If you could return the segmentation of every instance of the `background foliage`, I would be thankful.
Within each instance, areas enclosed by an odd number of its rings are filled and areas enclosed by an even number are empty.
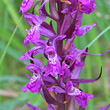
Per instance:
[[[45,103],[42,98],[39,94],[33,94],[28,92],[24,93],[21,89],[28,81],[29,80],[25,77],[25,73],[31,75],[25,68],[25,64],[24,66],[23,62],[19,61],[19,57],[29,49],[33,46],[31,45],[30,45],[26,47],[23,45],[23,41],[25,37],[26,33],[25,28],[29,29],[30,27],[29,26],[21,15],[21,13],[18,13],[19,7],[22,1],[23,0],[0,0],[0,8],[1,6],[0,13],[0,65],[0,110],[12,110],[28,110],[24,104],[27,102],[34,104],[32,105],[37,105],[43,109],[46,110],[47,105]],[[92,30],[82,37],[78,37],[75,39],[75,43],[77,48],[82,49],[92,42],[94,44],[89,47],[89,52],[95,54],[102,53],[110,49],[110,0],[96,0],[96,3],[98,7],[95,11],[95,12],[89,15],[84,15],[83,22],[83,24],[91,24],[95,22],[97,23],[97,26],[92,29]],[[97,77],[101,66],[103,67],[103,74],[100,80],[91,84],[82,84],[81,83],[80,88],[84,90],[84,92],[93,93],[94,95],[94,99],[89,101],[89,104],[88,109],[91,110],[95,110],[100,107],[104,106],[110,103],[110,53],[106,55],[99,57],[95,57],[87,56],[86,63],[84,68],[80,77],[83,78],[93,78]],[[47,63],[46,62],[43,57],[44,56],[38,55],[37,57],[42,60],[45,65]],[[94,42],[93,39],[95,38],[99,39]],[[36,8],[36,12],[37,14],[38,5]],[[45,19],[48,21],[49,23],[49,19]]]

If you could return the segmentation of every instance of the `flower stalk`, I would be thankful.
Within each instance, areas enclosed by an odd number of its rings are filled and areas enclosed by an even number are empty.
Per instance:
[[[36,1],[36,2],[33,8],[32,14],[27,12],[26,11],[30,9],[33,5],[34,4],[33,0],[23,0],[22,4],[21,4],[19,12],[21,12],[25,19],[31,27],[28,31],[26,28],[27,34],[24,40],[24,45],[26,46],[30,44],[34,45],[34,47],[25,53],[20,58],[20,60],[24,60],[29,59],[30,63],[29,62],[25,62],[26,66],[27,65],[26,69],[28,69],[32,74],[32,76],[27,76],[30,81],[21,89],[25,92],[29,90],[32,94],[33,93],[39,92],[47,103],[48,105],[48,110],[76,110],[76,106],[79,106],[79,110],[85,110],[88,104],[88,100],[90,100],[93,98],[93,94],[89,94],[82,91],[79,87],[80,83],[90,83],[96,81],[101,77],[102,72],[102,68],[101,66],[101,71],[99,76],[97,78],[89,79],[79,79],[82,69],[85,65],[85,58],[90,55],[93,56],[99,56],[107,54],[110,50],[106,51],[105,53],[99,54],[93,55],[95,54],[88,53],[88,48],[84,48],[83,50],[77,49],[74,44],[74,39],[75,39],[84,35],[93,28],[96,24],[96,23],[88,25],[81,26],[82,22],[83,14],[89,14],[93,12],[97,7],[94,0],[43,0]],[[48,60],[47,65],[43,65],[41,61],[35,58],[35,56],[40,53]],[[27,103],[25,104],[32,110],[41,110],[41,109],[37,107]],[[35,8],[40,2],[41,1],[41,5],[38,11],[39,11],[39,15],[35,15]],[[45,4],[48,2],[49,4],[49,9],[50,13],[49,14],[46,10]],[[56,22],[57,26],[56,28],[57,32],[55,32],[53,24],[53,20]],[[49,18],[51,19],[50,24],[46,23],[44,19]],[[46,37],[49,39],[47,40],[39,38],[42,36]],[[65,41],[64,45],[63,41]]]

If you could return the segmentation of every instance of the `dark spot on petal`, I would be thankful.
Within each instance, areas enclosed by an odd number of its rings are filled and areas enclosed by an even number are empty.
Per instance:
[[[70,63],[67,59],[65,62],[65,64],[70,65]]]

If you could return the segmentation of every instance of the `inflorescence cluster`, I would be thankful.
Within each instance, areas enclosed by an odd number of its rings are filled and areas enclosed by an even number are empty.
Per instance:
[[[21,4],[19,12],[21,12],[25,19],[31,27],[28,31],[26,28],[27,34],[24,40],[24,45],[26,46],[30,43],[34,45],[34,47],[28,51],[23,55],[20,58],[20,60],[24,60],[29,59],[31,63],[25,62],[26,66],[27,65],[26,69],[28,69],[32,74],[32,78],[28,75],[26,75],[30,81],[21,89],[25,92],[30,91],[31,93],[35,93],[39,92],[47,103],[48,105],[48,110],[75,110],[75,101],[78,106],[79,106],[79,110],[85,110],[89,100],[93,98],[93,94],[84,93],[79,87],[80,82],[81,83],[88,83],[93,82],[97,80],[101,77],[102,71],[102,67],[101,69],[100,76],[95,79],[79,79],[80,74],[82,69],[84,66],[85,59],[87,55],[98,56],[104,55],[109,52],[110,52],[110,50],[104,53],[100,54],[96,54],[96,55],[88,53],[88,48],[84,48],[83,50],[77,49],[74,44],[74,39],[78,36],[82,36],[92,29],[96,24],[87,25],[81,26],[82,18],[84,13],[89,14],[93,12],[96,7],[97,9],[96,3],[95,5],[94,0],[43,0],[35,1],[36,2],[34,6],[33,5],[33,1],[34,0],[23,0],[22,4]],[[40,53],[41,54],[48,60],[47,65],[43,65],[41,61],[34,57],[36,55]],[[27,106],[32,110],[41,110],[41,109],[33,105],[26,103]],[[35,8],[38,4],[39,3],[41,3],[41,5],[38,11],[39,11],[39,16],[34,14]],[[45,5],[48,1],[49,3],[49,9],[50,13],[49,14],[46,10]],[[46,17],[52,18],[51,19],[50,24],[46,23],[45,21]],[[29,9],[33,6],[33,9],[32,13],[25,12]],[[53,21],[57,23],[56,32],[53,25]],[[39,39],[41,35],[48,38],[48,40],[43,39]],[[106,110],[110,105],[107,106],[98,110]]]

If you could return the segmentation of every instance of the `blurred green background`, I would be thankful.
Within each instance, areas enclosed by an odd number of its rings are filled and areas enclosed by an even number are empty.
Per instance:
[[[0,110],[30,110],[24,105],[27,101],[31,104],[36,105],[40,107],[44,110],[46,110],[47,105],[46,104],[43,100],[40,94],[37,93],[33,94],[28,92],[24,93],[21,89],[28,81],[28,80],[25,75],[27,72],[30,76],[31,74],[25,69],[25,65],[19,60],[20,56],[32,47],[32,45],[30,45],[26,47],[23,45],[23,41],[26,35],[26,33],[25,28],[29,29],[30,28],[23,17],[21,17],[21,13],[17,12],[19,11],[19,7],[22,1],[23,0],[0,0],[0,32]],[[87,56],[86,63],[84,68],[80,77],[83,78],[96,78],[99,74],[101,66],[103,67],[103,74],[100,80],[90,84],[80,84],[80,88],[84,90],[84,92],[94,94],[94,99],[89,101],[88,110],[96,110],[96,108],[99,108],[104,106],[110,103],[110,53],[107,54],[107,55],[99,57]],[[85,35],[82,37],[78,37],[75,39],[75,43],[77,48],[82,49],[92,42],[94,38],[96,38],[101,37],[94,43],[89,48],[89,53],[93,53],[95,54],[102,53],[110,49],[110,0],[96,0],[96,3],[98,7],[95,11],[95,12],[89,15],[84,15],[83,20],[83,24],[88,24],[97,23],[97,26],[95,27]],[[40,55],[39,54],[38,58],[41,59],[44,57]],[[40,7],[38,6],[37,5],[36,10]],[[47,22],[49,22],[49,19],[46,19]],[[101,32],[104,34],[100,36]],[[44,60],[42,60],[45,64]],[[32,10],[28,11],[31,12]]]

